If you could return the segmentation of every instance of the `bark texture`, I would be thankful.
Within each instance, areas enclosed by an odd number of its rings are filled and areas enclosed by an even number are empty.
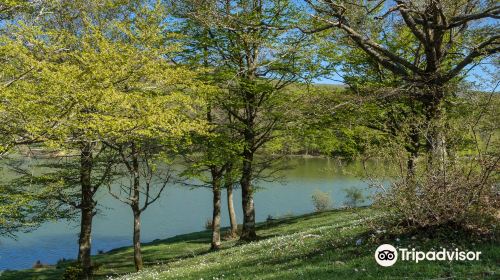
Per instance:
[[[213,180],[212,184],[213,198],[213,207],[212,228],[212,232],[211,249],[216,250],[220,248],[221,242],[220,232],[221,212],[221,196],[220,179],[216,178],[218,179]]]
[[[142,270],[143,266],[143,262],[141,250],[140,236],[141,220],[141,215],[140,211],[134,211],[134,222],[133,233],[134,255],[134,263],[136,271],[138,271]]]
[[[236,232],[238,231],[237,226],[238,226],[237,221],[233,200],[233,184],[231,183],[227,183],[229,184],[226,184],[227,197],[227,201],[228,213],[230,221],[230,231],[229,236],[232,238],[236,237],[238,233]]]
[[[245,152],[243,161],[242,176],[240,182],[242,193],[243,224],[242,231],[240,238],[241,240],[250,241],[255,240],[257,237],[255,229],[255,212],[253,196],[252,177],[253,170],[252,169],[253,158],[253,154],[249,152]]]
[[[132,209],[134,216],[133,236],[134,252],[134,262],[136,271],[140,271],[143,267],[143,262],[141,250],[140,236],[141,230],[140,218],[141,214],[140,203],[139,199],[140,197],[140,181],[139,166],[138,153],[135,144],[132,144],[131,146],[132,166],[133,184],[133,193],[130,205]]]
[[[93,189],[91,180],[93,163],[92,150],[92,145],[89,143],[85,143],[82,149],[80,159],[80,173],[81,195],[81,202],[80,206],[81,216],[81,220],[79,242],[78,260],[83,270],[82,279],[92,279],[91,247],[91,240],[92,222],[94,214],[94,210],[95,204],[93,200],[94,191]]]

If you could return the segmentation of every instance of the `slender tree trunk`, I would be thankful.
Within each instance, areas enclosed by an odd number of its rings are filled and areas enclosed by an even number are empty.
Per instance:
[[[212,234],[211,249],[216,250],[220,248],[221,243],[220,232],[221,210],[221,194],[220,181],[220,177],[215,177],[212,182],[213,200],[213,206],[212,229]]]
[[[91,237],[92,221],[93,215],[92,210],[89,210],[90,207],[86,206],[82,206],[81,215],[81,224],[79,240],[79,250],[78,259],[82,267],[83,271],[83,279],[92,279],[91,249]]]
[[[226,181],[227,201],[228,211],[230,222],[230,228],[231,226],[230,233],[230,237],[234,238],[235,237],[237,236],[237,220],[233,202],[233,186],[232,182],[227,183]]]
[[[242,233],[239,239],[249,241],[257,239],[255,228],[255,212],[253,196],[252,179],[252,174],[253,153],[246,148],[243,155],[243,161],[242,176],[240,182],[242,193],[243,222]]]
[[[93,194],[94,194],[91,181],[91,175],[93,159],[92,156],[92,143],[86,143],[81,151],[80,166],[81,199],[81,221],[79,241],[79,247],[78,260],[82,266],[83,272],[82,279],[92,279],[91,249],[91,239],[92,221],[94,214],[94,209],[95,205],[93,199]]]
[[[133,180],[133,193],[131,207],[133,212],[134,218],[133,236],[134,252],[134,262],[136,271],[140,271],[143,267],[143,263],[141,251],[140,234],[141,229],[140,220],[141,211],[139,206],[140,202],[140,182],[139,165],[138,154],[134,143],[131,147],[132,164]]]
[[[140,234],[141,228],[141,220],[140,222],[141,217],[141,213],[138,207],[133,207],[134,221],[133,233],[134,255],[134,262],[136,271],[138,271],[142,270],[143,266],[143,262],[141,250]]]

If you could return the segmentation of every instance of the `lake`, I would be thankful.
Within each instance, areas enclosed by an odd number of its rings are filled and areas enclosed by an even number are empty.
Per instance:
[[[311,196],[316,189],[330,193],[334,207],[341,207],[345,201],[345,188],[360,188],[366,194],[372,193],[367,184],[354,174],[360,167],[359,162],[341,166],[337,160],[319,158],[294,158],[289,160],[292,167],[282,172],[283,180],[279,182],[258,182],[259,189],[255,196],[256,221],[265,221],[268,215],[276,217],[314,212]],[[204,230],[205,223],[212,215],[212,194],[209,188],[192,189],[186,186],[170,185],[157,202],[149,207],[142,215],[142,241],[147,242],[157,239],[162,239],[181,234]],[[58,221],[44,224],[38,229],[29,233],[19,233],[17,240],[7,239],[0,239],[0,270],[30,268],[38,260],[46,264],[54,264],[61,258],[72,259],[77,257],[78,222]],[[132,213],[129,206],[121,203],[108,194],[104,187],[98,195],[101,213],[96,216],[93,223],[92,254],[96,254],[100,250],[107,251],[113,248],[132,245]],[[238,222],[242,223],[241,212],[241,192],[235,189],[234,202],[238,217]],[[222,226],[229,226],[225,196],[223,192]]]

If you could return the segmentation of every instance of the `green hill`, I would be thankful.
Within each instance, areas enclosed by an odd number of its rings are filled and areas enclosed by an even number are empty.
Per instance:
[[[210,232],[206,231],[183,235],[150,243],[144,245],[144,257],[147,268],[139,274],[122,274],[133,272],[132,248],[121,248],[93,257],[98,266],[97,279],[121,275],[123,279],[296,279],[482,279],[499,279],[500,245],[497,240],[467,237],[463,232],[448,229],[438,230],[431,235],[424,232],[390,236],[381,229],[377,231],[370,230],[370,221],[382,215],[369,207],[350,210],[337,210],[281,219],[260,224],[258,228],[259,241],[242,245],[235,241],[224,241],[222,250],[215,252],[208,251]],[[423,261],[419,263],[399,261],[392,267],[381,267],[374,260],[375,248],[384,243],[425,251],[442,247],[454,250],[454,248],[482,252],[480,261]],[[60,279],[64,269],[64,264],[60,264],[58,268],[53,267],[20,271],[6,271],[0,278],[8,280],[19,279]]]

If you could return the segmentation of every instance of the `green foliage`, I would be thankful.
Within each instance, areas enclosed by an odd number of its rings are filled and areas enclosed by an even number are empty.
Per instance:
[[[0,208],[0,236],[15,236],[15,233],[20,230],[27,231],[31,230],[37,227],[40,223],[44,221],[47,214],[46,208],[37,199],[36,195],[31,193],[27,195],[20,192],[19,191],[2,185],[0,188],[0,202],[2,206]]]
[[[299,31],[297,26],[320,27],[325,23],[318,18],[311,19],[297,1],[172,1],[169,13],[164,1],[81,0],[41,1],[5,0],[0,5],[0,156],[12,155],[14,146],[41,147],[43,159],[28,168],[21,166],[18,178],[0,185],[0,235],[13,236],[16,231],[32,230],[45,221],[56,218],[70,218],[79,207],[81,180],[79,156],[83,147],[91,147],[92,169],[90,181],[93,194],[100,186],[112,184],[132,157],[140,158],[151,176],[163,164],[169,165],[181,154],[188,166],[181,174],[209,184],[216,178],[233,184],[241,174],[243,163],[259,163],[246,168],[248,182],[254,181],[278,154],[324,155],[349,159],[374,157],[395,163],[401,173],[379,201],[396,221],[423,227],[451,223],[483,229],[495,222],[498,206],[498,165],[500,100],[497,96],[468,91],[469,85],[459,80],[467,75],[463,69],[447,80],[446,73],[461,63],[469,48],[478,54],[465,64],[481,63],[483,55],[497,53],[497,49],[479,50],[482,43],[499,30],[492,20],[479,24],[461,24],[430,36],[426,41],[444,35],[435,48],[424,47],[407,23],[391,16],[375,18],[357,4],[344,2],[349,8],[342,12],[348,25],[372,37],[374,44],[360,49],[360,44],[333,30],[311,35]],[[407,75],[391,71],[367,50],[378,51],[378,45],[395,55],[413,65]],[[423,147],[429,152],[435,132],[442,133],[447,152],[438,169],[422,161]],[[319,75],[341,73],[348,88],[303,85]],[[443,13],[435,17],[456,19],[466,1],[443,1]],[[311,196],[316,210],[323,211],[331,207],[330,194],[317,191]],[[346,189],[349,206],[355,206],[364,199],[359,191]],[[68,279],[78,278],[82,268],[70,267],[64,277]],[[470,8],[470,14],[493,4],[490,0]],[[383,5],[369,3],[373,14],[385,12]],[[429,51],[436,53],[437,65],[431,70]],[[433,92],[425,85],[435,83],[444,92]],[[414,173],[409,166],[416,162],[420,163]],[[337,9],[336,4],[324,5],[324,9]],[[432,108],[443,114],[431,117]],[[432,24],[424,27],[433,29],[440,24]]]
[[[72,4],[78,8],[80,13],[77,18],[69,19],[63,11],[54,12],[40,23],[46,27],[30,26],[21,22],[19,26],[10,26],[10,37],[4,37],[5,43],[0,45],[4,48],[7,63],[3,69],[3,75],[9,86],[2,89],[4,109],[8,120],[26,120],[19,124],[21,131],[32,139],[44,139],[55,145],[77,139],[94,140],[98,138],[145,137],[163,133],[178,137],[189,131],[202,129],[203,123],[189,118],[200,102],[195,95],[205,90],[203,84],[194,82],[195,73],[185,68],[173,66],[163,58],[179,48],[177,43],[168,41],[170,37],[162,20],[162,6],[138,7],[114,4],[116,9],[127,9],[137,15],[124,22],[119,14],[113,15],[111,7],[96,5],[80,6],[84,3],[77,1]],[[77,31],[71,28],[57,29],[51,21],[58,16],[60,20],[81,25]],[[93,21],[92,17],[104,11],[108,13],[106,25]],[[23,66],[27,75],[15,81],[16,73],[23,73]]]
[[[135,5],[139,2],[109,1],[72,1],[54,2],[48,1],[36,21],[21,17],[11,24],[7,24],[0,36],[0,112],[2,116],[0,120],[0,154],[8,153],[13,146],[23,144],[43,143],[43,150],[58,150],[66,160],[55,163],[44,162],[37,168],[47,168],[46,173],[39,176],[28,171],[15,183],[20,193],[29,194],[30,190],[23,190],[22,186],[35,185],[46,192],[44,199],[52,198],[74,207],[78,206],[79,164],[75,158],[84,143],[91,143],[94,164],[92,183],[94,188],[109,183],[113,176],[112,165],[116,163],[118,154],[109,148],[130,142],[151,143],[167,146],[174,151],[190,143],[189,136],[194,132],[203,134],[206,129],[206,122],[198,117],[199,108],[204,106],[202,95],[211,88],[197,78],[198,72],[181,66],[172,65],[167,59],[180,48],[163,19],[165,10],[160,1],[152,5]],[[17,205],[17,197],[4,201]],[[9,204],[2,204],[1,208],[9,209]],[[122,11],[128,11],[124,20]]]
[[[83,270],[80,264],[78,263],[74,263],[74,264],[67,266],[63,273],[62,278],[64,280],[77,280],[82,279],[83,275]]]
[[[24,180],[30,176],[16,175],[10,170],[3,170],[2,175],[3,178],[0,184],[0,236],[15,238],[18,232],[28,232],[33,230],[46,221],[61,219],[70,218],[73,212],[63,207],[58,203],[51,199],[51,194],[47,192],[36,183],[31,180]],[[10,164],[17,165],[2,159],[2,164]]]
[[[31,7],[33,6],[33,3],[29,3],[31,2],[27,0],[3,0],[0,4],[0,22],[5,19],[9,19],[21,11]]]
[[[375,111],[376,106],[373,102],[361,100],[361,104],[356,102],[357,96],[345,88],[341,87],[316,85],[308,87],[299,85],[285,93],[293,100],[300,100],[300,104],[288,115],[290,121],[284,129],[270,143],[266,145],[266,149],[272,152],[287,154],[322,155],[345,158],[350,160],[358,158],[367,152],[370,147],[380,145],[386,141],[387,135],[381,131],[368,128],[366,124],[377,117],[376,116],[384,111]]]

